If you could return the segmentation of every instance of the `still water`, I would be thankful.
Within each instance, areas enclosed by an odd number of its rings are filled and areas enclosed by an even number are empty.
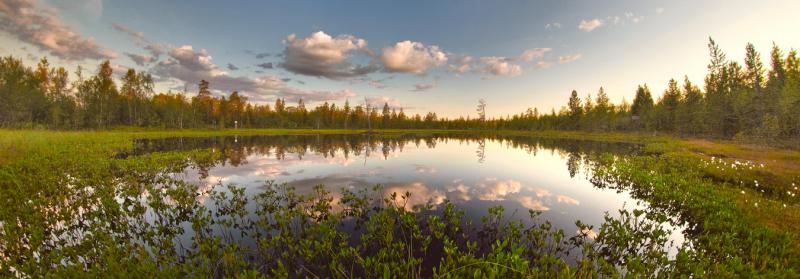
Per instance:
[[[489,207],[503,205],[509,218],[517,217],[524,221],[530,209],[544,212],[541,216],[569,234],[576,232],[575,220],[579,220],[599,228],[607,211],[613,217],[619,209],[646,208],[647,204],[632,197],[629,192],[597,187],[591,182],[593,158],[605,154],[623,155],[638,152],[639,146],[630,144],[542,138],[463,135],[311,135],[149,139],[136,141],[134,153],[138,155],[155,152],[211,149],[213,159],[192,163],[174,176],[207,189],[223,185],[234,184],[244,188],[249,197],[264,190],[265,181],[273,181],[295,187],[298,193],[311,193],[314,186],[322,184],[333,194],[334,204],[339,200],[341,189],[358,190],[380,184],[384,195],[409,192],[411,197],[406,207],[410,208],[428,203],[435,206],[448,200],[465,210],[467,218],[477,218],[486,214]],[[682,230],[667,224],[663,224],[672,230],[671,240],[677,245],[683,242]]]

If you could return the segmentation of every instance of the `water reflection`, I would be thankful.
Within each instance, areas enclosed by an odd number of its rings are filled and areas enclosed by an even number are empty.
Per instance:
[[[627,204],[635,207],[638,202],[627,193],[593,187],[589,179],[594,157],[608,153],[628,154],[638,152],[638,146],[630,144],[573,140],[533,138],[522,136],[482,136],[466,134],[428,135],[403,134],[386,136],[372,135],[311,135],[152,139],[135,141],[134,154],[141,155],[153,152],[207,150],[210,155],[192,157],[183,171],[176,174],[179,178],[208,188],[221,183],[245,186],[249,195],[257,194],[267,179],[295,187],[300,194],[312,194],[314,185],[325,185],[337,201],[341,189],[358,190],[378,184],[383,185],[383,194],[411,194],[405,205],[408,209],[425,204],[438,205],[448,200],[463,207],[473,216],[483,215],[488,207],[500,204],[508,208],[511,213],[530,210],[545,211],[543,216],[562,228],[573,228],[575,220],[579,219],[587,223],[599,225],[605,212],[613,212]]]

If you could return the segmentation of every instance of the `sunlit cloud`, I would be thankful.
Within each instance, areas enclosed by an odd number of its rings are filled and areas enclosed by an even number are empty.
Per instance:
[[[522,74],[522,69],[520,65],[513,63],[514,60],[509,58],[503,57],[497,57],[494,56],[490,57],[481,57],[479,62],[483,65],[480,70],[483,73],[499,76],[518,76]]]
[[[582,54],[571,54],[573,55],[559,56],[558,59],[558,63],[563,64],[573,62],[582,58]]]
[[[541,211],[546,211],[550,209],[548,206],[545,206],[541,199],[534,199],[533,197],[529,196],[525,196],[517,198],[517,201],[524,207],[532,210]]]
[[[115,53],[98,45],[93,38],[87,38],[75,31],[60,19],[59,15],[54,9],[39,9],[32,0],[10,0],[0,2],[0,30],[4,31],[21,41],[35,46],[41,50],[61,58],[69,60],[100,59],[107,59],[117,57]]]
[[[507,180],[499,180],[495,178],[487,178],[475,184],[476,197],[481,200],[486,200],[493,201],[504,200],[509,194],[519,193],[522,188],[521,182],[509,179]]]
[[[527,62],[529,62],[537,58],[543,57],[544,55],[553,50],[550,48],[531,48],[533,49],[528,49],[524,51],[520,57],[520,60]]]
[[[437,46],[426,46],[419,42],[407,41],[397,42],[394,46],[383,48],[383,52],[380,58],[385,70],[389,72],[398,72],[411,73],[421,75],[425,74],[429,68],[441,66],[447,62],[448,58],[446,54]]]
[[[602,19],[594,18],[596,19],[586,20],[582,20],[578,26],[578,27],[581,31],[588,32],[595,30],[595,29],[604,25],[604,21]]]
[[[556,200],[559,203],[563,203],[573,205],[579,205],[580,203],[579,201],[575,199],[565,195],[557,195]]]
[[[397,193],[397,199],[399,203],[404,204],[407,210],[411,210],[414,206],[430,204],[433,205],[438,205],[444,202],[446,196],[443,191],[430,189],[427,185],[421,182],[412,182],[414,183],[400,184],[396,184],[387,186],[384,191],[385,196],[393,193]],[[410,197],[405,201],[400,197],[406,193],[411,193]]]
[[[285,41],[284,59],[280,66],[289,71],[296,74],[334,79],[340,79],[361,76],[379,70],[375,65],[359,65],[349,62],[348,58],[356,52],[363,52],[369,54],[366,40],[349,35],[340,35],[333,37],[322,31],[317,31],[304,38],[299,38],[294,34],[288,35]]]
[[[458,59],[457,59],[455,64],[452,64],[448,65],[448,71],[451,72],[459,74],[463,74],[467,72],[472,69],[472,64],[474,60],[474,58],[470,56],[463,56]]]

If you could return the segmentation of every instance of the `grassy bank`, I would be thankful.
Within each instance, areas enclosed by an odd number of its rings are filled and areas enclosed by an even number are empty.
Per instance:
[[[656,208],[691,221],[695,248],[669,263],[658,257],[658,267],[638,269],[627,260],[622,266],[643,275],[654,270],[672,274],[717,275],[721,276],[790,275],[797,270],[800,246],[796,240],[800,229],[800,193],[796,188],[800,183],[800,151],[732,143],[641,134],[603,134],[576,132],[528,132],[512,131],[488,132],[425,130],[383,130],[372,132],[384,134],[419,133],[430,134],[467,133],[641,143],[645,152],[637,156],[596,158],[597,187],[616,187],[632,191],[637,198],[647,201]],[[3,233],[0,243],[4,272],[9,265],[30,274],[49,273],[42,262],[74,262],[87,257],[96,257],[94,266],[74,266],[74,272],[83,268],[109,269],[105,264],[117,261],[124,270],[141,263],[147,275],[147,265],[165,262],[176,264],[175,259],[167,260],[168,253],[159,256],[146,251],[132,252],[142,259],[133,259],[121,248],[141,248],[134,243],[116,247],[104,246],[125,236],[114,233],[127,231],[118,227],[135,225],[97,222],[140,212],[136,206],[119,207],[119,196],[154,196],[158,172],[179,162],[189,156],[214,156],[204,152],[168,152],[116,161],[114,156],[133,147],[132,138],[192,137],[239,135],[340,134],[368,133],[363,130],[262,129],[222,130],[160,130],[122,128],[107,131],[58,131],[0,130],[0,217]],[[498,234],[497,239],[512,241],[486,255],[470,253],[467,245],[451,247],[449,262],[442,268],[462,275],[479,274],[459,267],[470,264],[484,274],[492,271],[479,263],[494,255],[497,264],[504,263],[520,268],[542,265],[539,260],[520,261],[520,256],[538,248],[533,244],[515,244],[513,236],[518,233]],[[387,211],[368,218],[364,222],[374,222],[376,242],[362,243],[367,246],[386,245],[384,258],[376,256],[371,264],[361,263],[364,268],[372,267],[401,272],[387,262],[403,260],[409,266],[414,266],[416,259],[403,258],[391,252],[393,239],[386,239],[386,231],[378,232],[378,226],[405,226],[413,234],[425,227],[423,218],[412,223],[405,212]],[[47,243],[48,237],[69,232],[69,228],[59,228],[67,217],[87,215],[88,219],[99,223],[82,224],[98,234],[62,249],[53,247],[64,243]],[[607,263],[587,258],[585,270],[560,263],[546,274],[568,274],[575,276],[583,272],[609,272]],[[358,252],[340,246],[341,252],[334,255],[321,250],[313,252],[339,259],[351,257]],[[323,227],[315,228],[313,234],[321,237],[340,220],[333,219]],[[170,194],[170,201],[183,196],[187,207],[195,206],[187,202],[192,191],[186,190]],[[224,258],[229,252],[213,250],[202,256]],[[290,237],[292,232],[287,226],[285,242],[299,241],[296,248],[308,244]],[[363,210],[364,202],[354,197],[353,211]],[[609,240],[619,241],[621,237],[619,231],[609,230]],[[340,236],[330,236],[323,244],[327,245],[342,240]],[[514,228],[495,223],[496,230],[513,232]],[[203,223],[202,215],[186,217],[188,221]],[[448,219],[436,225],[451,226],[458,220]],[[318,208],[318,199],[309,202],[308,208]],[[166,213],[171,211],[170,203],[161,202]],[[178,275],[192,274],[185,270],[172,270]],[[555,234],[546,229],[528,233]],[[313,257],[297,250],[297,257]],[[159,245],[170,246],[169,241],[163,238]],[[597,253],[596,257],[608,259],[608,255]],[[296,216],[306,211],[288,211]],[[236,209],[235,199],[227,201]],[[103,208],[96,213],[87,208]],[[529,269],[524,274],[537,274]],[[498,257],[512,257],[502,261]]]

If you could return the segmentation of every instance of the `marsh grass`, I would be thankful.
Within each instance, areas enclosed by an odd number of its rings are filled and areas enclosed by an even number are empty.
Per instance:
[[[131,152],[133,138],[154,138],[268,134],[343,133],[335,130],[139,131],[68,132],[0,130],[0,272],[7,276],[57,276],[124,274],[134,277],[255,277],[263,275],[348,278],[357,277],[615,277],[623,275],[647,277],[695,276],[700,277],[796,277],[800,247],[796,240],[800,218],[793,163],[797,151],[762,150],[722,143],[710,145],[670,138],[619,134],[556,133],[532,135],[553,138],[581,138],[605,141],[645,143],[644,154],[593,157],[593,181],[597,186],[625,190],[650,204],[648,211],[621,211],[596,229],[576,221],[576,234],[556,230],[533,211],[528,216],[534,225],[503,217],[503,208],[492,208],[480,222],[472,224],[454,204],[430,205],[409,210],[403,203],[410,197],[406,192],[384,197],[366,192],[345,192],[341,204],[334,204],[322,186],[306,197],[282,185],[271,184],[256,197],[248,198],[237,185],[220,185],[213,189],[200,189],[168,175],[198,161],[218,160],[220,155],[204,150],[158,152],[116,160],[120,152]],[[675,256],[670,258],[662,221],[686,223],[688,240]],[[508,136],[531,136],[522,132],[500,132]],[[386,131],[393,137],[412,131]],[[475,132],[442,132],[481,135]]]

